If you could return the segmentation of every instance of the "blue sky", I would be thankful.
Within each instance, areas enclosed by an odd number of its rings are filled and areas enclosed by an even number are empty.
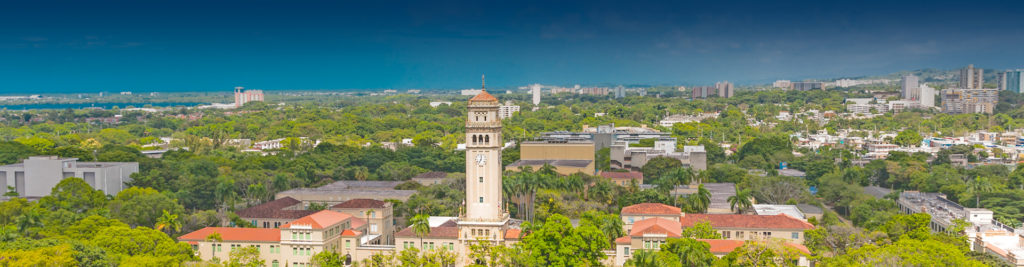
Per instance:
[[[477,87],[480,74],[487,74],[489,87],[511,87],[537,82],[547,84],[709,84],[721,79],[743,84],[768,82],[778,79],[802,79],[870,75],[925,68],[953,69],[971,63],[986,69],[1024,68],[1024,4],[1019,1],[938,1],[920,2],[874,1],[416,1],[145,1],[0,1],[0,93],[179,90],[184,91],[224,91],[236,86],[271,89],[454,88]]]

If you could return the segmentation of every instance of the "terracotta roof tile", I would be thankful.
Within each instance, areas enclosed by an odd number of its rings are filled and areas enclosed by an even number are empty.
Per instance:
[[[388,203],[384,201],[371,199],[353,199],[342,203],[336,204],[330,208],[345,209],[352,208],[359,209],[372,208],[376,208],[380,209],[385,208]]]
[[[308,225],[315,229],[322,229],[329,226],[343,221],[352,218],[352,216],[348,214],[329,210],[323,210],[298,219],[281,226],[281,229],[285,229],[300,225]]]
[[[351,229],[345,229],[341,234],[341,236],[358,236],[362,235],[362,232],[353,230]]]
[[[280,229],[270,228],[243,228],[221,227],[206,227],[178,237],[179,241],[205,241],[208,236],[214,233],[219,233],[223,241],[280,242]]]
[[[639,172],[617,172],[608,171],[604,172],[601,172],[600,176],[611,179],[643,179],[643,173]]]
[[[442,226],[440,227],[431,227],[430,233],[424,238],[437,238],[458,239],[458,227],[452,227]],[[395,234],[396,237],[417,237],[411,226],[402,230]]]
[[[631,241],[631,237],[627,235],[626,236],[620,237],[616,239],[615,238],[615,243],[618,244],[630,244]]]
[[[681,209],[677,207],[672,206],[659,203],[641,203],[622,208],[621,214],[631,214],[654,215],[676,215],[681,214]]]
[[[504,239],[516,239],[516,240],[521,238],[520,236],[522,232],[520,229],[516,229],[512,228],[514,229],[507,229],[505,233]]]
[[[302,203],[303,202],[290,197],[285,197],[247,208],[235,213],[242,218],[265,218],[288,219],[297,219],[315,213],[315,211],[301,210],[285,210],[285,208],[291,207]]]
[[[813,229],[814,226],[804,221],[789,216],[784,214],[772,215],[725,214],[685,214],[679,219],[683,227],[690,227],[700,222],[709,222],[713,228],[742,228],[765,229]]]
[[[366,220],[360,218],[354,217],[351,220],[351,228],[356,229],[360,228],[361,227],[367,223]]]
[[[634,223],[629,236],[638,237],[648,234],[664,234],[670,237],[681,237],[682,228],[679,222],[662,218],[649,218]]]
[[[473,102],[498,102],[498,99],[492,95],[486,92],[488,91],[484,90],[481,93],[475,96],[468,101]]]

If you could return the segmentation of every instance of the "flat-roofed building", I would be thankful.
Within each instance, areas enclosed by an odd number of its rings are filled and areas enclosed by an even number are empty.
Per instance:
[[[617,141],[611,146],[610,155],[610,164],[612,169],[626,169],[634,171],[640,171],[647,162],[656,157],[666,157],[675,159],[680,161],[685,167],[689,167],[695,170],[704,170],[707,168],[706,153],[703,146],[685,146],[683,151],[677,151],[675,138],[661,138],[654,141],[653,147],[638,147],[633,144],[626,141]]]
[[[276,194],[276,198],[291,197],[301,201],[307,205],[313,203],[332,205],[338,204],[353,199],[357,199],[361,198],[383,200],[393,199],[402,201],[406,201],[410,197],[418,191],[414,190],[399,190],[393,189],[404,181],[347,181],[339,181],[316,188],[295,188],[280,192]]]
[[[536,170],[546,164],[554,166],[559,174],[565,175],[569,175],[577,172],[581,172],[589,175],[594,175],[596,170],[595,163],[594,143],[589,141],[567,141],[550,140],[546,141],[528,141],[520,144],[520,160],[505,167],[509,170],[515,170],[521,167],[528,166]]]
[[[103,191],[106,195],[115,195],[125,188],[125,183],[132,181],[130,175],[139,171],[139,164],[135,162],[79,162],[77,158],[61,158],[57,156],[32,156],[20,163],[0,166],[0,185],[4,188],[13,187],[20,197],[36,199],[49,195],[54,187],[63,179],[73,177],[80,177],[94,189]]]
[[[601,177],[608,179],[613,183],[620,186],[629,186],[634,180],[638,185],[643,184],[644,180],[643,172],[629,171],[625,172],[617,171],[605,171],[600,173]]]

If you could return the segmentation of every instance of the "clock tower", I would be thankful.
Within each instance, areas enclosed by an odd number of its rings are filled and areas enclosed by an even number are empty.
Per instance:
[[[466,241],[481,240],[502,241],[509,217],[502,207],[502,165],[501,149],[503,145],[499,112],[499,100],[487,92],[483,85],[482,92],[468,100],[466,123],[466,173],[466,189],[465,212],[458,220],[460,239]]]

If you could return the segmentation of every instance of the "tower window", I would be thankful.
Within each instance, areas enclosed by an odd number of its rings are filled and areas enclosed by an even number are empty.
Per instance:
[[[484,202],[484,198],[483,197],[479,197],[479,202],[482,203]]]
[[[489,135],[485,135],[484,138],[485,142],[484,140],[485,144],[489,144]]]
[[[479,178],[479,182],[482,183],[484,178],[482,176],[480,177]]]

